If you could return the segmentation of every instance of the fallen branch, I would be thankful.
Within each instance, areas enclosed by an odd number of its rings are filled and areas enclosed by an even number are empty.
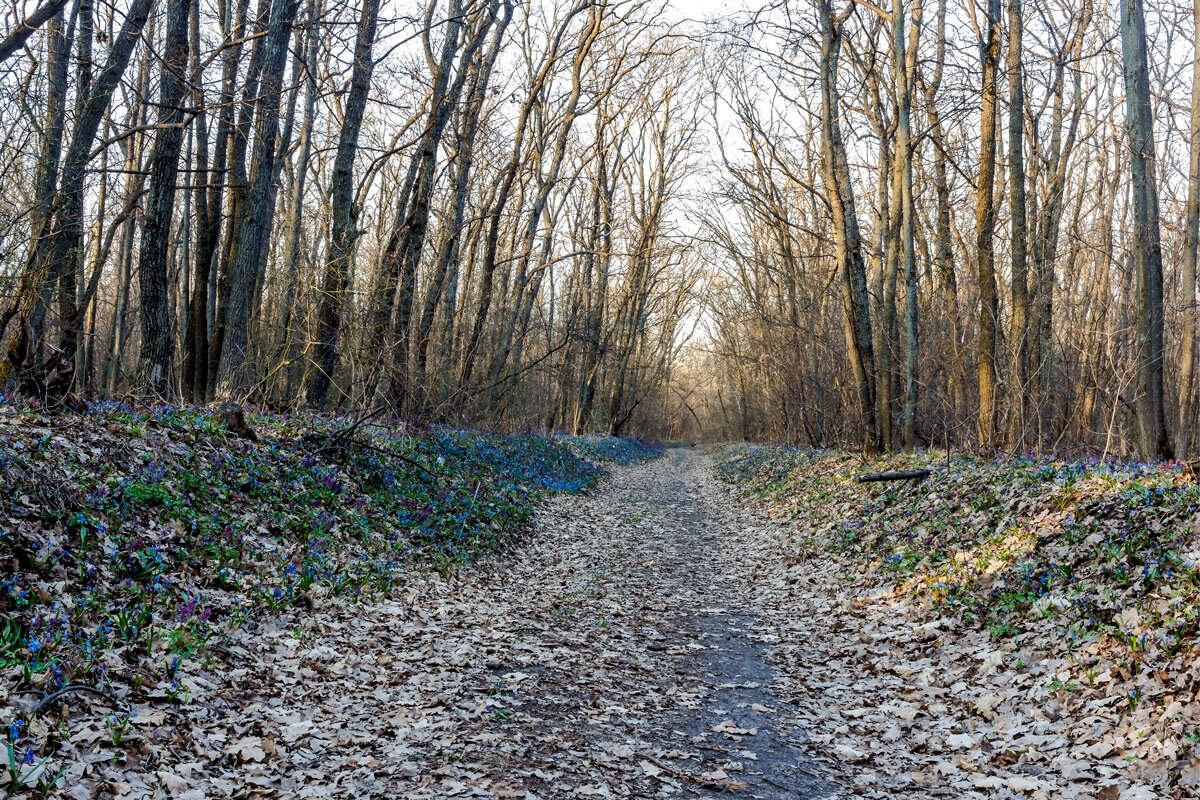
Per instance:
[[[107,700],[115,707],[124,709],[125,705],[105,690],[85,684],[71,684],[51,694],[47,694],[43,691],[35,689],[21,689],[16,693],[23,693],[42,694],[42,699],[32,708],[31,713],[37,713],[58,699],[69,694],[81,692],[93,694]]]
[[[855,480],[859,483],[882,482],[904,480],[922,481],[931,474],[931,470],[927,469],[917,469],[919,470],[873,473],[868,473],[860,476]]]

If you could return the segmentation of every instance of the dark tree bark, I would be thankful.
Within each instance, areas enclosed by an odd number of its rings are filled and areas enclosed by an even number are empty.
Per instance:
[[[357,33],[352,72],[334,163],[329,193],[331,218],[329,247],[317,315],[316,349],[315,364],[307,385],[306,400],[310,406],[323,409],[337,360],[339,339],[346,309],[346,291],[349,287],[355,240],[359,234],[356,228],[357,212],[354,206],[353,165],[369,90],[372,67],[372,48],[376,32],[379,0],[364,0]]]
[[[202,160],[207,152],[206,118],[202,110],[198,120],[198,168],[208,177],[207,198],[197,206],[203,209],[203,218],[198,217],[191,303],[184,343],[183,383],[185,395],[195,403],[206,399],[210,370],[209,320],[213,310],[209,304],[209,286],[221,228],[229,133],[233,124],[233,95],[238,63],[242,47],[239,43],[229,45],[224,59],[221,90],[218,100],[219,114],[215,131],[212,169],[205,171]],[[222,0],[220,5],[224,37],[227,42],[238,41],[243,31],[249,0],[237,0],[236,12],[231,3],[235,0]],[[202,89],[197,81],[193,87],[198,108],[204,109]],[[198,20],[198,8],[192,19]]]
[[[47,22],[59,15],[66,5],[67,0],[49,0],[43,3],[31,14],[20,22],[0,43],[0,62],[4,61],[24,45],[30,35]]]
[[[1197,278],[1197,259],[1200,248],[1200,36],[1196,37],[1193,50],[1188,191],[1184,223],[1185,235],[1182,276],[1183,292],[1182,302],[1184,315],[1181,335],[1183,342],[1181,358],[1177,411],[1176,452],[1181,458],[1187,455],[1192,445],[1195,426],[1195,400],[1194,381],[1198,316],[1196,284]],[[1200,25],[1200,0],[1193,0],[1193,20]]]
[[[273,14],[273,0],[259,0],[252,30],[255,35],[251,48],[236,119],[231,117],[223,177],[227,190],[226,237],[214,254],[213,273],[210,278],[216,289],[209,342],[207,394],[216,397],[218,376],[227,329],[234,280],[232,271],[238,244],[237,230],[241,216],[241,204],[249,189],[250,179],[246,159],[256,114],[265,99],[259,90],[263,71],[264,47]],[[278,130],[278,110],[280,101],[277,97],[274,127]],[[239,66],[234,64],[235,76]]]
[[[512,0],[504,0],[502,15],[492,34],[491,44],[486,52],[471,65],[467,101],[458,115],[458,134],[455,139],[453,184],[445,226],[445,232],[439,245],[435,258],[433,283],[426,295],[418,325],[414,388],[421,392],[426,380],[429,342],[432,332],[434,319],[453,261],[458,260],[469,192],[469,181],[474,163],[474,148],[492,69],[498,57],[513,10]],[[423,393],[421,401],[423,415],[427,411],[428,393]],[[452,325],[453,305],[447,313],[448,322]],[[447,341],[454,335],[452,327],[447,331]]]
[[[233,231],[233,253],[229,269],[229,302],[216,378],[216,396],[225,402],[237,398],[247,390],[246,362],[249,318],[256,301],[255,290],[274,211],[273,183],[283,80],[292,26],[298,7],[298,0],[277,0],[272,6],[263,49],[262,78],[255,110],[254,146],[249,177],[250,183],[238,209]]]
[[[554,33],[546,56],[532,82],[517,118],[510,156],[499,180],[499,187],[487,214],[486,234],[484,235],[478,304],[472,326],[464,348],[463,361],[458,380],[460,394],[466,392],[472,380],[481,339],[488,320],[492,302],[502,218],[518,174],[531,113],[550,77],[551,71],[559,57],[559,51],[572,19],[589,8],[590,3],[580,3],[572,7]]]
[[[437,61],[431,59],[432,49],[426,39],[427,58],[434,73],[430,99],[429,122],[413,157],[414,179],[403,221],[398,218],[385,255],[385,268],[396,291],[396,307],[391,358],[393,372],[390,383],[390,403],[400,412],[407,411],[412,389],[408,376],[410,347],[409,330],[415,292],[415,279],[428,228],[439,146],[456,99],[460,96],[467,72],[466,66],[474,52],[464,54],[461,67],[453,85],[450,80],[464,25],[461,0],[448,0],[447,17],[441,51]],[[472,45],[476,48],[483,42],[480,36]]]
[[[141,338],[140,381],[143,388],[162,398],[169,397],[174,350],[168,303],[168,247],[183,137],[183,108],[189,52],[189,17],[193,0],[168,0],[164,61],[162,68],[155,140],[150,159],[150,181],[143,226],[139,268],[139,287],[141,295]]]
[[[1151,102],[1144,14],[1141,0],[1123,0],[1121,7],[1121,34],[1126,97],[1126,123],[1128,131],[1132,180],[1133,212],[1133,257],[1138,284],[1136,361],[1137,365],[1137,395],[1135,400],[1139,451],[1144,459],[1170,459],[1172,450],[1165,426],[1163,385],[1164,327],[1162,261]]]
[[[68,58],[70,47],[69,35],[66,29],[64,16],[61,12],[53,18],[47,30],[46,75],[47,86],[41,148],[33,179],[33,206],[30,211],[31,255],[22,272],[19,292],[0,321],[0,337],[4,334],[9,323],[22,307],[22,302],[33,294],[39,269],[38,252],[51,234],[50,224],[53,217],[55,195],[62,150],[65,125],[65,109],[68,84]],[[9,345],[4,362],[0,367],[0,384],[4,383],[12,366],[10,358],[20,338],[14,336]]]
[[[76,337],[64,330],[63,345],[43,363],[38,363],[38,353],[52,291],[68,275],[73,286],[81,258],[84,229],[84,182],[94,140],[115,88],[129,62],[149,14],[151,0],[134,0],[100,74],[79,105],[70,143],[63,158],[59,190],[54,206],[53,230],[37,242],[34,254],[36,272],[29,291],[22,301],[21,328],[8,352],[9,362],[22,372],[23,389],[28,393],[60,399],[73,385]],[[63,321],[65,328],[73,328],[76,321],[73,307]]]
[[[994,184],[997,130],[997,67],[999,52],[1000,0],[988,0],[986,26],[981,51],[983,77],[980,138],[980,166],[976,200],[977,264],[980,303],[978,319],[979,327],[977,353],[979,393],[978,436],[981,448],[989,448],[994,444],[998,306],[997,285],[995,273],[994,233],[995,219]]]
[[[916,416],[918,397],[919,319],[916,256],[915,252],[916,212],[913,196],[913,149],[911,129],[912,86],[916,70],[917,50],[921,28],[920,2],[914,8],[911,43],[906,39],[903,0],[893,0],[893,73],[898,95],[896,148],[895,153],[900,200],[900,250],[903,261],[906,297],[905,320],[905,398],[902,422],[902,440],[905,447],[916,447]]]
[[[1009,395],[1008,448],[1018,450],[1025,441],[1026,415],[1025,398],[1030,386],[1028,348],[1028,323],[1030,316],[1030,302],[1027,275],[1027,255],[1028,235],[1026,201],[1026,178],[1024,160],[1024,83],[1022,59],[1023,15],[1021,0],[1009,0],[1008,80],[1009,85],[1008,135],[1009,193],[1012,233],[1011,244],[1011,279],[1012,311],[1010,341],[1013,357]]]
[[[314,26],[308,33],[304,54],[305,72],[305,98],[296,158],[291,167],[292,172],[290,189],[289,214],[283,257],[285,276],[284,300],[280,312],[280,331],[283,341],[281,352],[286,364],[286,372],[284,401],[290,405],[298,396],[297,386],[303,370],[302,350],[304,331],[296,323],[296,308],[299,273],[302,260],[301,245],[304,220],[304,199],[307,185],[317,98],[316,66],[318,50],[318,33]],[[319,16],[319,5],[314,1],[310,11],[310,20]]]
[[[826,197],[832,212],[836,255],[842,286],[843,324],[850,364],[857,390],[863,449],[869,454],[877,453],[880,447],[875,397],[875,373],[866,281],[866,271],[861,248],[861,237],[854,201],[848,163],[840,130],[836,81],[841,44],[840,27],[845,17],[835,19],[830,0],[818,0],[819,23],[821,32],[821,54],[819,68],[821,99],[822,163]]]

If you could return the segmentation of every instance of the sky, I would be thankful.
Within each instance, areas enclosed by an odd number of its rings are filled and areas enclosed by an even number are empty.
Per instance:
[[[725,14],[732,13],[745,9],[749,4],[744,0],[672,0],[669,7],[682,18],[691,19],[701,21],[707,19],[720,17]]]

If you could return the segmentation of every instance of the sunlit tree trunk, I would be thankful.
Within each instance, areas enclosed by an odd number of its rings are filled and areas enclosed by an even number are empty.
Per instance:
[[[1000,0],[988,0],[986,26],[981,52],[983,79],[980,132],[980,162],[976,206],[977,246],[977,266],[979,290],[978,340],[977,354],[979,394],[978,435],[980,446],[990,448],[994,443],[998,306],[994,246],[995,208],[994,203],[994,182],[997,130],[997,66],[999,51]]]
[[[1018,450],[1025,440],[1026,415],[1025,398],[1030,386],[1028,348],[1029,295],[1027,277],[1027,251],[1028,235],[1026,205],[1026,177],[1024,163],[1024,123],[1025,113],[1024,82],[1022,61],[1023,23],[1021,0],[1009,0],[1008,61],[1009,102],[1008,121],[1008,137],[1009,196],[1011,220],[1011,279],[1012,313],[1009,341],[1012,352],[1011,376],[1009,390],[1008,448]]]
[[[846,156],[839,125],[837,78],[842,18],[835,19],[829,0],[817,0],[821,35],[821,56],[819,66],[822,103],[821,117],[823,156],[823,172],[827,199],[832,212],[836,256],[841,277],[846,345],[857,390],[863,448],[869,454],[877,453],[880,447],[875,407],[875,380],[864,263],[861,251],[861,239]]]
[[[1121,7],[1121,32],[1126,101],[1126,118],[1131,166],[1133,211],[1133,257],[1137,279],[1137,311],[1136,332],[1137,392],[1135,400],[1139,452],[1144,459],[1170,458],[1172,452],[1165,425],[1163,388],[1164,326],[1162,262],[1151,103],[1144,14],[1141,0],[1123,0]]]
[[[1198,310],[1196,289],[1198,248],[1200,248],[1200,34],[1194,42],[1192,73],[1189,170],[1187,199],[1184,222],[1185,234],[1182,275],[1182,294],[1183,322],[1181,333],[1182,342],[1177,413],[1176,452],[1181,458],[1189,453],[1196,424],[1194,382]],[[1193,0],[1193,20],[1200,27],[1200,0]]]

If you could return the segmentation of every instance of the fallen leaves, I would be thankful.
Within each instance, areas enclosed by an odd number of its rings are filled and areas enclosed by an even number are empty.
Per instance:
[[[765,687],[767,675],[744,676],[718,660],[732,645],[767,635],[733,610],[746,608],[750,583],[711,558],[711,544],[727,536],[725,510],[704,500],[706,539],[692,535],[698,516],[682,511],[695,492],[716,496],[702,460],[691,457],[621,470],[590,496],[558,498],[543,507],[531,542],[450,574],[410,574],[382,602],[361,604],[316,592],[307,607],[286,606],[279,613],[233,629],[204,664],[188,660],[176,677],[192,694],[190,702],[172,702],[164,695],[137,707],[126,747],[114,748],[104,726],[74,718],[64,784],[87,796],[103,787],[124,799],[215,800],[255,793],[288,797],[527,798],[619,798],[760,788],[779,763],[813,765],[774,732],[796,724],[794,710]]]
[[[1093,800],[1200,797],[1200,761],[1191,749],[1200,727],[1194,647],[1172,656],[1148,634],[1177,611],[1187,596],[1164,592],[1114,614],[1112,624],[1125,639],[1082,634],[1063,618],[1063,598],[1054,594],[1030,604],[1031,616],[999,639],[944,612],[927,594],[894,575],[908,564],[864,563],[859,553],[834,549],[830,537],[854,537],[870,513],[870,525],[892,524],[880,509],[901,509],[914,502],[907,494],[873,507],[879,497],[848,503],[830,467],[793,472],[768,458],[762,473],[783,489],[765,512],[779,522],[764,521],[763,512],[742,511],[721,557],[731,560],[731,573],[756,575],[752,603],[778,638],[774,661],[802,714],[811,749],[843,761],[843,779],[865,797],[1089,798]],[[787,494],[804,490],[822,498],[800,515]],[[1107,596],[1117,605],[1143,601],[1137,584]],[[953,496],[943,484],[937,503],[969,503],[979,498]],[[932,516],[907,537],[928,536],[939,520]],[[943,535],[969,541],[978,531],[947,528]],[[1025,538],[1006,534],[998,546],[1024,548]],[[998,591],[1007,591],[992,565],[982,568]],[[1024,524],[1018,509],[1001,527],[1012,532]],[[1092,547],[1123,540],[1107,532],[1090,543]],[[1040,534],[1043,549],[1059,546],[1059,540]],[[1143,501],[1131,490],[1125,499],[1128,509]],[[949,550],[948,563],[962,564],[961,551]],[[1038,512],[1042,529],[1059,518]],[[1170,472],[1151,475],[1146,481],[1170,481]],[[1174,503],[1180,496],[1163,492],[1151,495]],[[1147,648],[1130,653],[1129,640]],[[919,501],[934,507],[932,493]]]
[[[736,725],[733,720],[728,719],[710,728],[713,732],[725,734],[732,737],[751,736],[757,735],[759,729],[755,728],[743,728]]]

